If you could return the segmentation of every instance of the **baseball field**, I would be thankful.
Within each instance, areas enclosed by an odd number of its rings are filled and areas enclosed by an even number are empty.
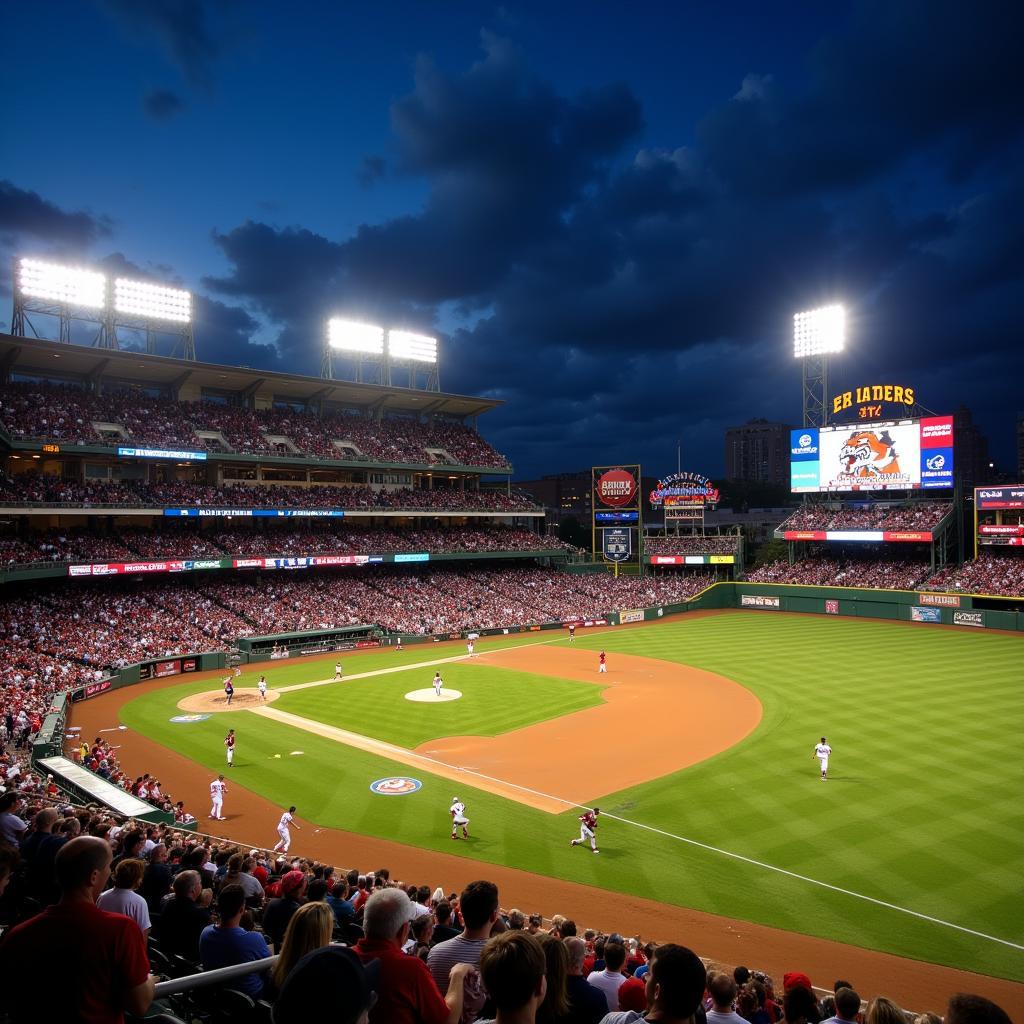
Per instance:
[[[471,659],[461,644],[426,645],[343,655],[343,681],[333,682],[335,657],[264,663],[243,672],[233,706],[226,709],[217,678],[144,685],[75,707],[84,729],[122,724],[131,768],[142,771],[142,747],[169,791],[188,800],[203,829],[258,845],[273,845],[277,808],[295,803],[302,831],[293,834],[293,853],[335,829],[591,887],[612,902],[638,897],[870,949],[1024,982],[1024,788],[1023,640],[1010,634],[840,618],[735,611],[685,616],[647,626],[581,631],[571,646],[564,631],[483,638]],[[600,805],[599,855],[571,846],[583,806]],[[227,822],[208,822],[205,782],[221,771],[228,772]],[[466,804],[471,838],[451,842],[448,807],[454,794]],[[833,748],[828,780],[822,782],[812,748],[823,734]],[[370,785],[385,778],[415,780],[406,793],[380,796]],[[229,726],[239,735],[234,768],[226,770],[223,739]],[[261,702],[254,687],[261,671],[267,675],[270,700]],[[435,670],[444,677],[441,700],[430,689]],[[599,649],[608,652],[608,674],[597,674]],[[240,793],[261,797],[258,812]],[[487,870],[466,864],[465,879]]]

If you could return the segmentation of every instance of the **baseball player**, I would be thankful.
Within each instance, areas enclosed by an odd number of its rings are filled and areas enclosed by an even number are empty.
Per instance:
[[[450,814],[452,818],[452,830],[451,837],[453,840],[458,839],[457,831],[460,826],[462,828],[463,838],[469,839],[468,828],[469,820],[465,815],[465,805],[461,802],[457,796],[453,796],[450,810]]]
[[[599,853],[596,843],[596,834],[597,821],[600,811],[597,806],[579,816],[580,826],[580,838],[571,840],[571,846],[582,845],[589,841],[593,853]]]
[[[265,676],[261,674],[258,684],[258,688],[261,701],[266,701],[267,697],[267,682]]]
[[[469,657],[474,657],[474,645],[475,641],[472,639],[467,640],[467,653]]]
[[[223,682],[223,686],[226,697],[226,702],[229,707],[232,702],[234,692],[234,688],[231,675],[228,675]]]
[[[822,736],[820,742],[815,747],[812,756],[819,759],[821,774],[821,780],[826,782],[829,758],[832,749],[827,742],[826,737]]]
[[[336,662],[334,680],[339,681],[343,678],[343,674],[341,661]]]
[[[233,673],[234,678],[240,678],[241,674],[242,674],[242,670],[240,665],[236,665],[234,668]]]
[[[607,673],[606,653],[602,650],[599,655],[599,673]]]
[[[224,774],[220,774],[217,779],[213,780],[210,784],[210,789],[212,805],[211,812],[209,818],[217,820],[227,820],[222,814],[224,795],[227,790]]]
[[[436,696],[440,698],[442,689],[443,681],[440,672],[437,671],[432,681],[433,688]]]
[[[569,632],[569,642],[573,644],[575,637],[575,624],[571,623],[568,628]]]
[[[287,811],[282,814],[277,827],[279,838],[278,843],[274,846],[273,851],[278,852],[287,853],[291,842],[290,828],[293,824],[295,828],[301,830],[301,827],[295,822],[293,816],[296,808],[293,804]]]
[[[234,751],[236,739],[234,729],[230,729],[224,741],[226,751],[227,765],[232,768],[233,765]]]

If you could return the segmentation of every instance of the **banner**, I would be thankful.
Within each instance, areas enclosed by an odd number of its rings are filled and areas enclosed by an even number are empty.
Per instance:
[[[983,525],[979,526],[979,534],[984,535],[1007,536],[1024,536],[1024,524],[1005,524],[1001,525]]]
[[[975,506],[978,511],[1006,509],[1024,509],[1024,483],[1005,487],[995,487],[975,488]]]
[[[912,621],[933,623],[937,623],[941,622],[941,614],[939,608],[911,606],[910,610]]]
[[[748,607],[778,609],[780,608],[780,598],[761,595],[741,595],[741,607]]]
[[[112,679],[109,678],[89,684],[72,692],[71,697],[71,702],[76,702],[89,699],[106,691],[112,686]]]
[[[644,622],[644,614],[643,609],[630,609],[620,611],[620,623],[623,624],[640,622]]]
[[[170,450],[150,448],[120,447],[116,448],[119,457],[164,458],[176,461],[206,461],[208,457],[207,451],[179,450]]]
[[[840,611],[839,601],[835,599],[825,599],[825,612],[828,614],[838,615]]]
[[[780,535],[787,541],[799,541],[878,542],[930,542],[933,536],[931,531],[890,531],[868,530],[787,530]]]
[[[602,555],[606,561],[615,562],[628,562],[632,553],[632,530],[628,528],[602,528]]]
[[[176,508],[163,508],[162,513],[164,517],[236,517],[259,518],[344,518],[345,510],[333,509],[248,508],[216,508],[178,507]]]
[[[960,595],[940,593],[921,593],[919,596],[919,602],[924,605],[958,608],[961,603]]]
[[[956,611],[953,616],[954,624],[963,626],[984,627],[983,616],[981,612],[974,612]]]
[[[646,558],[646,563],[654,565],[696,565],[719,564],[735,564],[735,555],[653,555]]]

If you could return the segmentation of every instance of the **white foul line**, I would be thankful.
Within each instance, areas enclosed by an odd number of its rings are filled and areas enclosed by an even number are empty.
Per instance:
[[[922,913],[773,865],[630,819],[609,813],[604,816],[652,833],[807,883],[932,923],[1018,950],[1024,951],[1023,945]],[[482,773],[473,769],[449,764],[434,758],[419,755],[425,759],[484,779],[573,807],[590,809],[585,805]],[[350,678],[381,674],[465,659],[463,655],[420,664],[390,668],[362,674]],[[522,647],[553,643],[562,638],[553,638],[532,643],[492,649],[485,653],[496,653]],[[297,689],[316,684],[307,683],[286,688]]]

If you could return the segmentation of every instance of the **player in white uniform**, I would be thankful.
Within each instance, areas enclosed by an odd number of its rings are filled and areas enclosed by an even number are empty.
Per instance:
[[[457,831],[460,826],[463,832],[463,837],[469,839],[468,828],[469,820],[465,815],[465,805],[461,802],[457,796],[453,796],[450,810],[450,814],[452,818],[452,828],[451,839],[458,839]]]
[[[474,656],[474,640],[471,639],[467,641],[467,653],[469,657]]]
[[[584,845],[589,841],[590,847],[595,854],[599,852],[596,843],[596,833],[597,821],[600,811],[597,806],[579,816],[580,826],[580,838],[571,840],[571,846]]]
[[[335,675],[334,677],[335,681],[340,681],[343,677],[342,666],[340,661],[337,661],[335,668]]]
[[[234,667],[233,674],[235,678],[239,678],[241,676],[242,672],[240,665]]]
[[[827,742],[826,737],[822,736],[820,742],[815,747],[812,756],[817,757],[820,763],[822,781],[827,780],[827,772],[829,759],[832,749]]]
[[[287,853],[290,846],[291,839],[290,832],[290,826],[294,825],[296,829],[302,829],[295,822],[293,816],[296,808],[293,804],[287,811],[282,814],[277,827],[279,838],[278,843],[274,846],[273,851],[278,852]]]
[[[261,700],[266,702],[267,696],[267,682],[265,676],[261,676],[258,683],[258,688]]]
[[[222,774],[210,783],[210,789],[212,805],[211,812],[209,817],[216,820],[226,820],[222,814],[224,795],[227,790],[225,776]]]
[[[432,683],[436,696],[440,697],[443,684],[443,680],[439,671],[436,671]]]

